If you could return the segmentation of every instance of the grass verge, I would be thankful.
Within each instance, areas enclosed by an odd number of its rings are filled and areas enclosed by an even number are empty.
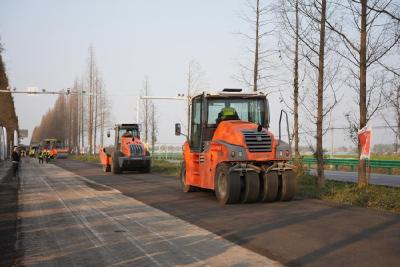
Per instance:
[[[375,185],[370,185],[360,189],[357,184],[352,183],[327,180],[324,188],[318,188],[315,177],[307,175],[304,175],[298,178],[298,192],[297,196],[301,198],[313,198],[331,201],[337,203],[346,204],[356,206],[388,211],[400,213],[400,188]]]
[[[72,158],[73,160],[77,160],[89,162],[94,163],[100,163],[99,156],[97,155],[73,155]]]
[[[164,160],[153,160],[152,163],[152,172],[160,173],[161,174],[175,176],[179,176],[180,172],[180,162],[172,162]]]

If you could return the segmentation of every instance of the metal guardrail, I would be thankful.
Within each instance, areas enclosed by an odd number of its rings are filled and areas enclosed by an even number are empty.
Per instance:
[[[354,168],[359,165],[359,160],[350,158],[324,158],[324,164],[334,166],[335,170],[339,170],[339,166],[349,166],[352,172],[356,169]],[[400,160],[369,160],[366,165],[372,168],[380,168],[387,169],[387,172],[390,176],[392,173],[392,169],[400,169]],[[152,156],[154,159],[163,160],[182,160],[182,153],[154,153]],[[317,163],[316,158],[312,157],[302,157],[303,165],[308,165],[309,170],[312,164],[313,165]]]
[[[152,156],[153,159],[162,160],[182,160],[182,153],[153,153]]]
[[[372,168],[383,168],[387,169],[389,175],[393,174],[392,173],[392,169],[400,169],[400,160],[367,160],[367,166],[369,166]],[[359,165],[359,160],[357,159],[335,158],[324,158],[324,164],[327,165],[331,165],[335,167],[335,170],[338,170],[339,166],[350,166],[352,172],[356,168],[354,167]],[[310,169],[312,164],[316,164],[317,162],[316,158],[308,157],[303,157],[302,160],[304,165],[308,165]]]

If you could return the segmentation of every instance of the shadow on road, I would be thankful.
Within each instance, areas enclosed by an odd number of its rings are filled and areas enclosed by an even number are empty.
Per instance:
[[[356,208],[346,205],[342,205],[316,200],[299,200],[288,202],[260,203],[251,204],[219,205],[211,192],[205,192],[183,193],[180,189],[179,180],[175,177],[152,174],[132,174],[114,175],[102,172],[97,166],[77,162],[66,162],[61,166],[95,182],[115,188],[124,194],[212,232],[246,248],[290,266],[373,266],[392,265],[400,260],[400,219],[399,215],[362,208]]]
[[[0,172],[4,176],[0,178],[0,236],[1,240],[0,245],[0,266],[13,266],[15,255],[16,257],[15,245],[17,238],[17,227],[18,197],[18,178],[12,176],[12,170],[10,169],[4,172]]]

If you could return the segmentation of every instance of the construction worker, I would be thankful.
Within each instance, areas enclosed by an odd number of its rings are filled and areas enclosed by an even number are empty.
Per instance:
[[[15,178],[18,172],[20,159],[20,154],[19,154],[16,146],[13,151],[11,156],[12,162],[13,175]]]
[[[44,158],[47,164],[48,163],[49,163],[51,156],[51,154],[49,150],[45,150]]]
[[[38,153],[38,156],[39,164],[43,164],[44,155],[44,151],[42,150],[41,149]]]
[[[217,120],[216,119],[217,124],[222,121],[227,120],[239,120],[239,117],[235,109],[231,107],[230,106],[230,102],[226,102],[225,105],[225,107],[220,110],[222,111],[219,112]]]

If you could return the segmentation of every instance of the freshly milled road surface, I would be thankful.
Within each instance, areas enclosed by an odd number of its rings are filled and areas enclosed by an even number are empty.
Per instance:
[[[16,266],[158,266],[280,266],[281,264],[233,243],[213,233],[143,203],[135,199],[123,195],[115,189],[95,183],[52,164],[39,165],[36,161],[25,160],[22,165],[20,176],[21,182],[18,205],[19,219]]]
[[[95,182],[115,188],[127,196],[133,198],[209,231],[243,247],[289,266],[398,266],[400,259],[400,215],[361,208],[352,207],[315,200],[297,200],[290,202],[284,202],[228,205],[224,206],[217,203],[214,195],[210,192],[183,193],[179,186],[179,180],[175,177],[152,174],[126,173],[121,175],[115,175],[108,173],[103,173],[100,165],[68,160],[58,160],[56,164],[79,175],[83,176]]]

